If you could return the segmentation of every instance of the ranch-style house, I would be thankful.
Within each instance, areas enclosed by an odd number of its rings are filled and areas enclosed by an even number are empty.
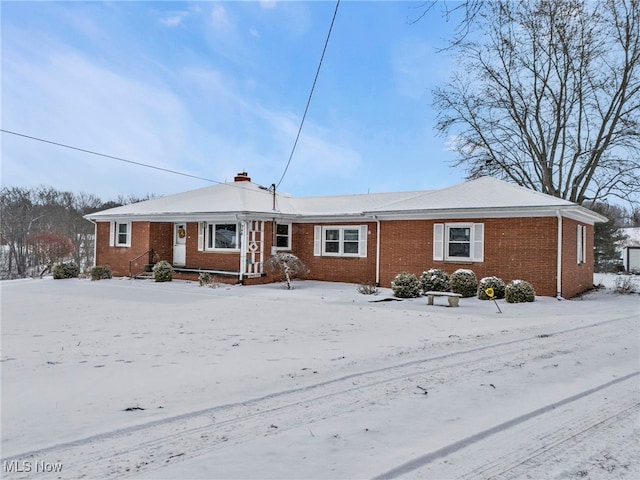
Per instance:
[[[211,272],[219,281],[247,284],[266,283],[274,280],[264,269],[264,261],[275,252],[292,252],[309,267],[308,279],[361,284],[368,283],[388,287],[399,272],[406,271],[418,275],[430,268],[440,268],[449,273],[461,268],[473,270],[477,277],[496,276],[506,281],[521,279],[530,282],[538,295],[569,298],[593,287],[593,259],[594,223],[606,221],[603,216],[574,203],[489,177],[484,177],[439,190],[346,195],[302,198],[274,191],[253,183],[246,172],[241,172],[230,182],[88,214],[96,229],[95,265],[108,266],[116,276],[135,276],[157,261],[166,260],[176,268],[174,278],[197,279],[200,272]]]

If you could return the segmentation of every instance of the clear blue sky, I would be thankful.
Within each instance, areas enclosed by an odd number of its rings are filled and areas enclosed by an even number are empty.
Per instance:
[[[230,181],[237,172],[246,170],[255,182],[267,186],[279,181],[287,163],[314,78],[335,7],[335,1],[191,2],[2,2],[2,129],[219,181]],[[447,147],[447,140],[435,134],[431,89],[448,78],[451,63],[444,53],[436,53],[454,29],[436,10],[412,25],[422,11],[423,0],[390,2],[342,0],[301,136],[280,190],[302,196],[431,189],[463,182],[464,172],[449,166],[454,157]],[[143,168],[2,133],[2,186],[48,185],[63,190],[92,193],[106,200],[122,195],[169,194],[205,186],[211,183]]]

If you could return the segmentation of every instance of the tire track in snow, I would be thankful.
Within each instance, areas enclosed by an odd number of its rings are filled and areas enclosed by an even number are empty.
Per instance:
[[[550,352],[557,346],[567,346],[563,335],[579,333],[580,337],[572,337],[572,344],[597,343],[606,340],[602,335],[593,335],[593,330],[636,317],[624,317],[550,333],[544,339],[538,335],[502,342],[351,374],[327,381],[274,393],[250,400],[218,406],[100,434],[70,442],[5,458],[3,462],[48,458],[65,462],[64,477],[117,478],[161,467],[168,462],[184,460],[226,445],[252,438],[259,434],[276,434],[269,426],[286,417],[289,429],[372,404],[372,399],[397,395],[409,388],[406,381],[417,375],[443,373],[453,370],[457,382],[472,372],[497,365],[505,367],[504,360],[527,359],[530,351],[540,352],[541,347]]]
[[[397,478],[415,471],[439,459],[450,455],[492,436],[531,420],[589,396],[636,377],[640,375],[640,371],[636,371],[606,383],[579,393],[519,416],[473,435],[416,458],[373,478],[373,480],[384,480]],[[573,438],[575,434],[569,433],[564,429],[560,429],[560,439],[550,445],[547,449],[543,449],[539,454],[553,448],[557,445]],[[640,402],[634,400],[631,405],[626,406],[612,416],[624,415],[640,406]],[[594,423],[589,424],[578,433],[582,433],[609,419],[608,416],[603,421],[601,412]],[[479,469],[472,472],[470,478],[493,478],[488,475],[486,470]],[[518,465],[524,462],[519,461]],[[504,470],[504,465],[500,468]],[[504,471],[497,474],[505,473]]]

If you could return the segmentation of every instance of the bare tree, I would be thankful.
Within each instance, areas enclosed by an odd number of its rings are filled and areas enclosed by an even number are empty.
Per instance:
[[[5,187],[0,190],[0,232],[1,236],[0,257],[0,278],[24,277],[33,273],[34,268],[43,263],[43,254],[48,253],[47,248],[52,247],[42,240],[43,234],[66,237],[74,246],[69,252],[70,258],[83,270],[91,266],[93,259],[94,225],[82,217],[91,212],[119,205],[118,201],[105,203],[95,196],[81,193],[76,194],[42,186],[35,188]]]
[[[55,264],[67,259],[73,252],[75,248],[72,240],[62,235],[52,232],[39,232],[26,237],[27,244],[30,246],[32,254],[36,261],[36,265],[42,268],[39,275],[41,278],[46,272],[51,272]]]
[[[455,55],[458,67],[448,84],[434,91],[434,106],[440,110],[437,127],[441,133],[450,137],[451,148],[460,155],[454,166],[465,166],[469,179],[489,174],[530,188],[579,203],[617,197],[635,204],[640,188],[640,0],[607,0],[599,2],[585,2],[577,0],[535,0],[518,2],[498,1],[468,1],[464,24],[468,30],[457,36],[448,51]]]

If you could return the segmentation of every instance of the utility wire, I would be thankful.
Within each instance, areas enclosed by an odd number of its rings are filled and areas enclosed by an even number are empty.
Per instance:
[[[304,123],[310,104],[311,100],[320,71],[325,53],[327,48],[333,27],[340,2],[340,0],[337,0],[336,6],[328,33],[326,39],[322,53],[313,83],[299,127],[291,153],[283,173],[279,181],[275,187],[277,189],[282,182],[288,170],[298,142]]]
[[[177,171],[156,166],[130,160],[89,150],[60,143],[40,138],[3,129],[0,129],[1,132],[45,143],[86,153],[111,159],[127,163],[154,169],[165,172],[183,176],[214,183],[224,183],[222,182],[202,177]]]

